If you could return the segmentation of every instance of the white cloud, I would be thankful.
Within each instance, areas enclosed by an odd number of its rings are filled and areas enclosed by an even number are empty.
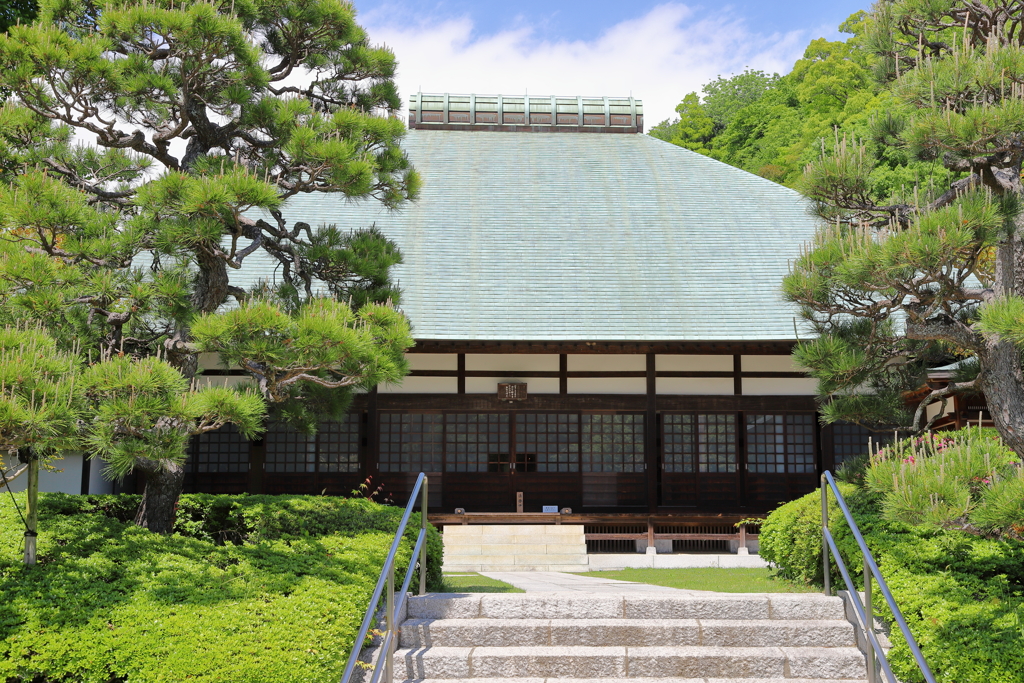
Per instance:
[[[593,41],[553,41],[534,38],[535,30],[527,25],[489,35],[475,35],[472,21],[466,18],[438,20],[423,16],[400,24],[393,13],[371,12],[359,17],[374,43],[392,47],[399,61],[398,85],[404,98],[421,89],[425,92],[558,95],[633,96],[644,101],[646,128],[674,115],[674,107],[688,91],[699,91],[702,85],[719,75],[734,74],[748,67],[769,72],[786,72],[802,52],[809,35],[804,31],[767,35],[757,33],[723,9],[718,13],[699,13],[682,4],[669,3],[655,7],[645,15],[615,24]]]

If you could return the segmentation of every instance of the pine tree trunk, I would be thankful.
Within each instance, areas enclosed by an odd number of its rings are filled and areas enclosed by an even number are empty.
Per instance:
[[[139,467],[145,472],[146,482],[142,501],[133,522],[156,533],[167,534],[173,530],[176,504],[182,490],[184,481],[184,466],[164,463],[149,460],[140,462]]]
[[[992,341],[979,356],[984,372],[978,384],[984,393],[993,422],[1005,443],[1017,453],[1024,455],[1024,367],[1021,360],[1021,351],[1009,341]]]
[[[155,532],[165,534],[172,532],[174,521],[174,507],[182,491],[184,480],[184,465],[170,465],[140,458],[136,462],[136,468],[144,474],[146,482],[142,502],[135,518],[135,524]],[[199,250],[197,254],[199,269],[193,290],[192,302],[200,314],[215,311],[227,297],[228,287],[228,277],[224,261]],[[188,379],[194,379],[198,370],[198,358],[196,354],[186,350],[173,350],[168,353],[168,360]],[[191,342],[189,326],[181,326],[176,335],[180,342]]]
[[[1024,366],[1021,349],[1009,341],[990,338],[986,342],[985,348],[978,354],[982,372],[978,383],[984,393],[992,419],[1004,442],[1018,454],[1024,455]],[[1024,296],[1024,214],[1015,219],[1016,233],[1004,239],[997,248],[994,290],[997,296]]]

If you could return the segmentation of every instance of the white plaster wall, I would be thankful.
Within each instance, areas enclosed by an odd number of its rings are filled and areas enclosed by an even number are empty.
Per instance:
[[[568,378],[568,394],[646,394],[646,378],[638,377],[636,378]]]
[[[252,382],[251,377],[244,375],[219,375],[211,376],[199,375],[196,382],[202,387],[210,386],[217,387],[234,387],[246,382]]]
[[[656,371],[694,371],[719,372],[724,371],[733,372],[733,356],[729,355],[656,355]]]
[[[457,370],[458,364],[458,358],[457,354],[409,353],[405,355],[411,370],[448,370],[453,371]]]
[[[555,354],[466,354],[466,370],[471,371],[528,372],[535,371],[549,371],[557,372],[559,368],[559,356]]]
[[[223,369],[224,365],[220,361],[219,353],[201,353],[198,357],[198,366],[202,369]]]
[[[466,377],[466,394],[497,394],[497,383],[509,381],[519,381],[527,383],[527,395],[540,394],[558,394],[560,389],[558,378],[518,378],[513,380],[485,377]]]
[[[567,368],[569,372],[578,371],[646,371],[646,354],[569,354],[567,358]]]
[[[668,378],[662,377],[656,379],[656,390],[658,394],[671,395],[734,395],[734,383],[732,378]]]
[[[75,494],[81,494],[82,465],[83,459],[82,454],[69,454],[60,459],[51,461],[50,465],[60,471],[53,472],[40,468],[39,488],[40,492],[57,492]],[[21,492],[27,488],[28,474],[24,473],[10,485],[13,492]]]
[[[941,401],[937,401],[926,406],[926,420],[930,420],[938,414],[940,413],[941,407]],[[955,403],[951,400],[947,403],[945,411],[941,414],[948,415],[954,412]]]
[[[452,394],[457,393],[458,386],[456,377],[416,377],[406,376],[400,384],[382,384],[378,386],[378,393],[425,393]]]
[[[809,378],[742,378],[742,395],[814,395],[817,384],[816,380]]]
[[[745,372],[805,372],[805,369],[795,365],[791,355],[745,355],[741,357],[741,369]]]

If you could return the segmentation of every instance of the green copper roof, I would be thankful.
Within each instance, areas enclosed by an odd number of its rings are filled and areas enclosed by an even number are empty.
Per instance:
[[[326,195],[309,195],[290,199],[288,219],[350,227],[376,225],[400,245],[406,262],[396,272],[416,338],[426,340],[793,340],[796,309],[780,299],[780,282],[803,241],[811,239],[816,225],[798,192],[649,136],[634,134],[526,133],[411,130],[403,144],[423,179],[422,198],[394,213],[371,201],[352,202]]]

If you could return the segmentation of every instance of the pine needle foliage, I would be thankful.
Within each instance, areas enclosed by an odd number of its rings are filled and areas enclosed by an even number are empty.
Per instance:
[[[278,402],[277,417],[294,418],[307,429],[344,408],[350,386],[369,387],[379,378],[397,381],[406,370],[399,356],[409,344],[409,324],[397,307],[400,292],[390,280],[390,268],[402,261],[398,247],[370,225],[312,226],[293,217],[289,198],[312,193],[373,200],[392,210],[417,197],[421,181],[399,145],[406,128],[396,114],[401,104],[393,80],[397,63],[389,49],[373,45],[344,0],[217,0],[194,3],[171,0],[40,0],[38,21],[11,26],[0,38],[0,91],[10,94],[0,110],[0,324],[43,325],[63,350],[80,349],[94,384],[93,411],[104,401],[134,417],[93,431],[93,446],[125,474],[133,457],[148,479],[144,506],[161,508],[160,531],[170,530],[172,505],[181,486],[183,443],[207,422],[197,406],[206,400],[244,427],[261,401]],[[200,350],[192,328],[231,308],[233,323],[273,340],[270,309],[315,336],[307,310],[345,321],[316,352],[304,346],[304,379],[274,391],[297,366],[296,356],[264,350],[246,367],[259,390],[252,394],[206,393],[192,386]],[[237,280],[260,259],[274,264],[275,279],[248,292]],[[140,394],[116,383],[132,373],[147,373],[153,384]],[[252,346],[224,356],[231,359],[252,356]],[[173,381],[166,368],[175,369],[186,383]],[[321,297],[337,299],[328,312]]]
[[[816,338],[800,345],[795,358],[817,378],[826,421],[848,419],[868,425],[891,421],[917,431],[927,426],[927,405],[939,401],[944,405],[954,393],[984,393],[1002,438],[1016,451],[1024,452],[1024,392],[1021,354],[1020,308],[1024,271],[1021,165],[1024,153],[1024,56],[1018,27],[1024,15],[1024,2],[881,0],[868,16],[865,46],[872,52],[875,75],[894,103],[865,139],[841,138],[806,169],[800,184],[825,226],[795,260],[782,288],[785,298],[799,304]],[[893,153],[944,167],[950,181],[940,184],[929,178],[886,195],[872,179]],[[927,367],[970,358],[972,374],[925,393],[924,401],[902,407],[910,394],[924,385]]]

